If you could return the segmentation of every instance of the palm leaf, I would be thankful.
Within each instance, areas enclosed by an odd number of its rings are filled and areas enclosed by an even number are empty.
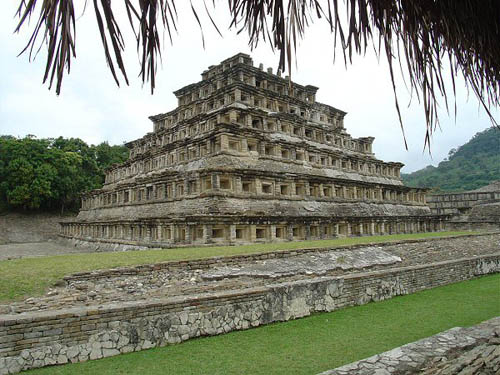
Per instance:
[[[336,49],[340,46],[345,64],[351,63],[353,54],[364,54],[371,45],[379,55],[385,55],[388,62],[397,112],[403,129],[396,88],[393,61],[397,61],[401,70],[407,75],[409,88],[423,105],[427,125],[426,144],[429,145],[432,133],[438,125],[438,100],[442,97],[448,110],[448,96],[443,75],[444,66],[448,66],[455,97],[455,77],[461,73],[467,86],[476,96],[494,124],[498,126],[490,109],[500,107],[500,0],[345,0],[343,9],[338,0],[227,0],[228,10],[231,17],[230,28],[248,32],[249,45],[254,48],[261,39],[279,52],[278,69],[290,72],[298,44],[311,22],[327,22],[332,35],[331,48]],[[37,21],[25,49],[21,53],[29,51],[30,61],[37,42],[46,43],[47,57],[44,82],[49,81],[49,88],[56,79],[56,93],[60,93],[65,70],[69,72],[71,61],[75,56],[75,22],[73,0],[21,0],[17,13],[19,20],[16,31],[26,24],[32,15],[37,14]],[[174,0],[124,0],[129,22],[135,34],[141,69],[140,76],[143,82],[149,81],[154,92],[157,59],[161,59],[160,27],[166,30],[172,43],[172,32],[177,29],[177,13]],[[116,5],[109,0],[93,0],[95,13],[107,63],[114,79],[119,84],[115,68],[115,63],[128,83],[122,55],[125,45],[114,12]],[[202,24],[192,3],[193,13],[203,34]],[[213,26],[220,32],[205,4],[206,11]],[[214,8],[218,11],[224,6],[212,0]]]

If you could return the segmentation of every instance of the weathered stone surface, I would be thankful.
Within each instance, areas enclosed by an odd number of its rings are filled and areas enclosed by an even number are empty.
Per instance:
[[[496,317],[473,327],[465,328],[454,328],[433,336],[394,349],[375,356],[330,370],[321,373],[321,375],[355,375],[392,374],[455,375],[494,375],[500,372],[500,346],[498,340],[500,333],[500,317]]]
[[[369,270],[378,270],[430,263],[499,252],[500,248],[500,234],[490,234],[478,236],[404,242],[393,244],[347,248],[282,252],[275,254],[210,259],[178,263],[174,262],[169,263],[84,273],[66,278],[67,284],[50,290],[46,296],[0,306],[7,314],[18,314],[23,312],[58,309],[68,307],[89,306],[114,301],[119,302],[143,300],[173,296],[263,286],[274,280],[282,282],[325,276],[339,276]],[[89,321],[79,326],[77,330],[86,331],[98,329],[94,322]],[[42,335],[41,330],[25,333],[24,338],[36,338]],[[379,294],[378,290],[366,290],[366,295],[376,299]],[[396,284],[382,284],[379,289],[398,288]],[[484,263],[482,273],[489,273],[490,263]],[[332,297],[340,292],[332,290]]]
[[[353,138],[345,131],[343,119],[346,113],[333,107],[315,101],[316,87],[299,85],[253,67],[251,57],[239,54],[210,69],[213,75],[175,92],[180,104],[174,111],[150,117],[154,125],[153,132],[126,145],[131,148],[129,160],[108,170],[104,187],[85,194],[82,200],[82,208],[76,220],[62,223],[62,236],[81,243],[91,243],[99,250],[106,249],[180,246],[190,244],[271,242],[370,234],[426,232],[442,229],[441,217],[431,217],[429,208],[425,203],[425,189],[404,187],[400,177],[401,163],[377,160],[372,151],[373,137]]]
[[[305,274],[310,275],[324,275],[328,272],[336,269],[340,269],[344,271],[350,271],[372,267],[378,265],[390,265],[401,262],[401,258],[387,253],[376,247],[367,247],[346,251],[333,251],[326,253],[310,254],[281,259],[273,259],[262,261],[258,261],[252,264],[246,265],[239,268],[233,267],[220,268],[202,274],[201,278],[206,280],[217,279],[221,279],[231,277],[253,277],[276,278],[285,276]]]
[[[340,273],[322,276],[302,275],[272,279],[251,278],[267,282],[258,284],[227,284],[215,281],[223,286],[219,290],[199,289],[199,281],[192,281],[192,275],[201,275],[200,270],[178,271],[183,272],[190,287],[188,295],[179,295],[117,301],[110,294],[108,302],[70,308],[62,310],[55,309],[0,316],[0,337],[15,337],[5,343],[7,349],[0,352],[0,363],[6,368],[5,373],[12,373],[19,370],[98,358],[181,342],[195,337],[220,334],[309,315],[321,311],[331,311],[343,307],[366,303],[470,278],[478,275],[500,271],[500,253],[494,255],[478,255],[463,259],[408,265],[406,258],[400,255],[401,261],[395,264],[377,265],[354,273],[343,270],[334,270]],[[440,259],[438,253],[453,258],[456,254],[441,247],[452,240],[408,243],[384,246],[382,252],[398,256],[398,251],[404,252],[405,247],[416,246],[414,251],[425,253],[424,248],[430,249],[426,256],[411,257],[423,261]],[[86,293],[93,289],[99,290],[98,286],[107,279],[104,273],[99,278],[77,279],[73,281],[87,287],[74,288],[71,281],[67,287],[79,293]],[[23,332],[53,332],[60,329],[66,334],[35,337],[26,342]],[[147,285],[146,277],[151,271],[143,270],[138,273],[121,277],[131,277],[134,283]],[[408,354],[400,356],[403,361],[419,361],[418,356]],[[481,241],[487,238],[494,239],[496,235],[469,237],[473,241]],[[388,367],[383,371],[391,371],[397,362],[392,358],[387,361]],[[91,330],[81,330],[83,326],[93,326]],[[447,351],[436,347],[435,351],[443,353]],[[160,279],[159,274],[154,273],[155,279]],[[51,297],[64,295],[63,291]],[[109,278],[110,286],[116,281]],[[462,248],[467,238],[462,238]],[[154,288],[164,289],[160,284]],[[471,333],[471,338],[479,337]],[[165,274],[173,275],[164,269]]]
[[[486,186],[475,190],[458,193],[450,193],[429,195],[427,200],[432,212],[436,214],[446,214],[457,215],[452,221],[491,221],[500,224],[500,212],[499,208],[500,202],[500,180],[493,182]]]

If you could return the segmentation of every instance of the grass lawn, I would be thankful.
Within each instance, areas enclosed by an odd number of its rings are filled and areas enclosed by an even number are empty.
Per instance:
[[[117,267],[156,263],[167,261],[247,254],[268,252],[284,250],[323,247],[339,247],[356,244],[395,241],[471,234],[471,232],[431,232],[425,233],[377,236],[355,237],[326,240],[257,244],[238,246],[201,247],[135,251],[73,254],[47,257],[27,258],[0,261],[0,302],[6,302],[43,294],[48,288],[63,277],[72,273]]]
[[[380,302],[348,308],[330,313],[323,313],[292,321],[273,324],[245,331],[234,332],[224,335],[191,340],[181,344],[87,362],[31,371],[30,374],[98,374],[102,375],[121,374],[281,374],[314,374],[349,363],[434,334],[456,326],[469,326],[500,315],[500,273],[476,279],[429,290]]]

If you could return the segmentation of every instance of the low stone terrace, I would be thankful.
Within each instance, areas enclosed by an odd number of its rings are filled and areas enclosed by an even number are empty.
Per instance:
[[[73,307],[93,306],[111,302],[131,301],[241,289],[324,276],[340,276],[348,274],[426,264],[490,254],[500,253],[500,233],[495,234],[474,235],[440,239],[415,240],[373,245],[358,245],[350,247],[330,249],[312,249],[208,259],[189,261],[167,262],[159,264],[90,272],[68,276],[49,291],[45,296],[27,299],[21,302],[0,305],[0,314],[14,314],[32,311],[52,310]]]

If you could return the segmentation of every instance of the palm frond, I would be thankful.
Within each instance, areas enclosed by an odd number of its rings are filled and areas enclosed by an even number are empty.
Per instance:
[[[498,125],[490,110],[500,107],[500,2],[496,0],[345,0],[342,5],[336,0],[227,0],[228,10],[231,17],[231,28],[248,32],[249,46],[254,47],[262,40],[279,52],[278,68],[282,71],[290,71],[296,53],[297,45],[311,22],[327,22],[332,35],[331,48],[336,49],[340,45],[345,64],[351,63],[354,54],[364,54],[370,45],[388,60],[396,107],[403,129],[394,74],[394,60],[408,77],[409,87],[423,105],[427,125],[426,144],[438,124],[438,100],[442,97],[448,110],[448,97],[444,76],[445,66],[449,67],[453,92],[455,96],[455,77],[461,73],[467,86],[476,96],[494,124]],[[71,58],[75,56],[75,22],[73,0],[21,0],[17,13],[19,21],[16,31],[26,24],[31,15],[36,14],[37,3],[41,3],[36,24],[24,52],[29,50],[30,60],[37,41],[46,42],[48,52],[44,80],[52,83],[56,78],[56,93],[60,93],[65,67],[69,73]],[[143,82],[149,81],[154,92],[157,60],[161,58],[162,47],[159,36],[159,27],[165,28],[172,43],[172,32],[177,29],[177,12],[174,0],[124,0],[129,22],[135,34],[141,67],[140,75]],[[116,2],[111,5],[111,0],[92,0],[107,62],[115,81],[119,83],[115,69],[115,63],[128,83],[122,52],[125,46],[119,25],[113,14]],[[194,16],[199,23],[203,36],[203,29],[197,13],[191,3]],[[214,27],[219,30],[205,4],[205,8]],[[212,0],[217,12],[223,5]]]

